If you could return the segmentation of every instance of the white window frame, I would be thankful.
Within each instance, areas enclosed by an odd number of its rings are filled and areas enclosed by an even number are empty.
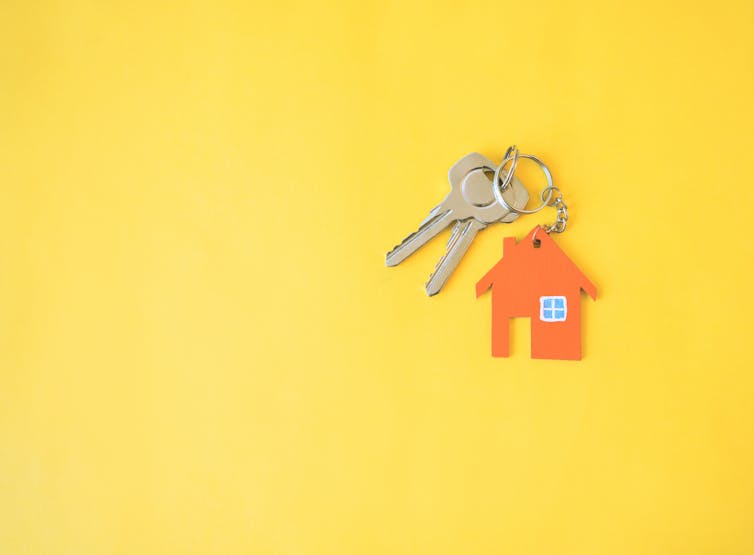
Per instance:
[[[562,322],[566,321],[568,314],[567,297],[560,295],[549,295],[540,297],[540,320],[546,322]],[[557,299],[562,299],[563,303],[563,308],[547,308],[548,311],[552,311],[554,315],[554,310],[563,310],[563,318],[549,317],[545,317],[544,310],[545,312],[545,300],[554,300]]]

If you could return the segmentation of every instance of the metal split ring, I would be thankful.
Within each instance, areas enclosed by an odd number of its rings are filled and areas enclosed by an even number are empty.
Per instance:
[[[541,200],[545,203],[545,197],[546,193],[548,196],[547,202],[547,206],[555,206],[556,202],[557,202],[558,198],[562,198],[562,194],[560,190],[557,186],[551,185],[542,190],[540,196]],[[552,200],[552,192],[557,192],[559,196],[554,200]]]
[[[516,145],[508,147],[501,163],[495,171],[493,182],[493,188],[497,189],[499,187],[501,191],[505,191],[510,185],[514,176],[520,154]],[[510,161],[511,165],[502,181],[500,181],[500,174],[503,167]]]
[[[540,159],[533,155],[527,154],[521,154],[514,145],[506,151],[506,155],[501,163],[497,168],[493,180],[493,192],[495,197],[500,204],[511,212],[519,214],[533,214],[538,212],[547,206],[551,206],[553,191],[557,189],[554,185],[552,175],[548,167]],[[513,177],[514,171],[519,158],[524,158],[532,160],[538,165],[545,175],[547,182],[547,187],[544,188],[540,196],[542,201],[540,205],[532,210],[518,209],[504,199],[504,193],[508,189]],[[511,167],[506,174],[504,179],[500,181],[500,175],[504,167],[508,162],[512,162]]]

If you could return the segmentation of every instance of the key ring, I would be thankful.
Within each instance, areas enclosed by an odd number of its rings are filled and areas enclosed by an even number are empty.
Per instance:
[[[511,145],[507,150],[499,167],[495,171],[495,175],[493,181],[493,188],[497,188],[498,185],[501,191],[505,191],[509,187],[514,175],[517,166],[520,153],[516,145]],[[499,173],[508,161],[512,161],[511,166],[502,182],[499,181]],[[505,203],[501,203],[505,206]]]
[[[540,159],[533,155],[519,153],[517,148],[513,146],[506,151],[506,155],[501,163],[497,168],[493,180],[493,192],[498,202],[504,207],[510,211],[519,214],[535,214],[550,204],[553,192],[556,188],[554,185],[552,175],[548,167]],[[544,188],[541,194],[542,203],[537,207],[531,210],[519,209],[515,208],[505,200],[503,194],[512,180],[513,173],[519,157],[529,159],[538,164],[545,175],[547,182],[547,187]],[[508,162],[514,160],[501,187],[500,174],[503,168]]]

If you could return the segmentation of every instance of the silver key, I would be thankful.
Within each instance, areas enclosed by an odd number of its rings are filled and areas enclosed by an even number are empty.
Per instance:
[[[438,262],[435,269],[424,286],[428,296],[433,296],[439,292],[470,246],[477,233],[488,226],[471,217],[470,219],[459,221],[454,227],[447,245],[446,252]]]
[[[440,290],[465,253],[477,233],[491,223],[499,221],[510,222],[517,218],[518,214],[510,212],[496,201],[492,189],[492,183],[487,174],[494,171],[496,167],[490,160],[476,152],[464,157],[449,170],[449,179],[451,190],[443,201],[431,211],[429,215],[421,224],[418,230],[407,237],[386,255],[386,266],[395,266],[412,254],[452,223],[456,225],[449,241],[446,254],[441,259],[426,285],[427,295],[434,295]],[[515,176],[511,183],[513,195],[513,207],[524,208],[528,200],[528,191]]]

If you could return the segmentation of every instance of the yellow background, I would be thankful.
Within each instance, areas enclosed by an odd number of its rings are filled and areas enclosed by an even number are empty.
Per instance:
[[[0,17],[0,554],[754,554],[754,393],[752,201],[754,6],[750,1],[696,2],[549,2],[2,2]],[[476,150],[497,160],[511,142],[549,162],[570,206],[571,226],[557,241],[599,288],[597,303],[585,299],[583,362],[530,361],[526,320],[514,322],[512,359],[489,357],[490,296],[474,300],[474,283],[499,257],[504,235],[521,235],[554,217],[551,211],[483,231],[441,295],[427,299],[421,286],[445,247],[442,237],[397,268],[384,268],[384,253],[417,225],[447,191],[446,171],[463,154]],[[532,193],[542,180],[531,172]]]

